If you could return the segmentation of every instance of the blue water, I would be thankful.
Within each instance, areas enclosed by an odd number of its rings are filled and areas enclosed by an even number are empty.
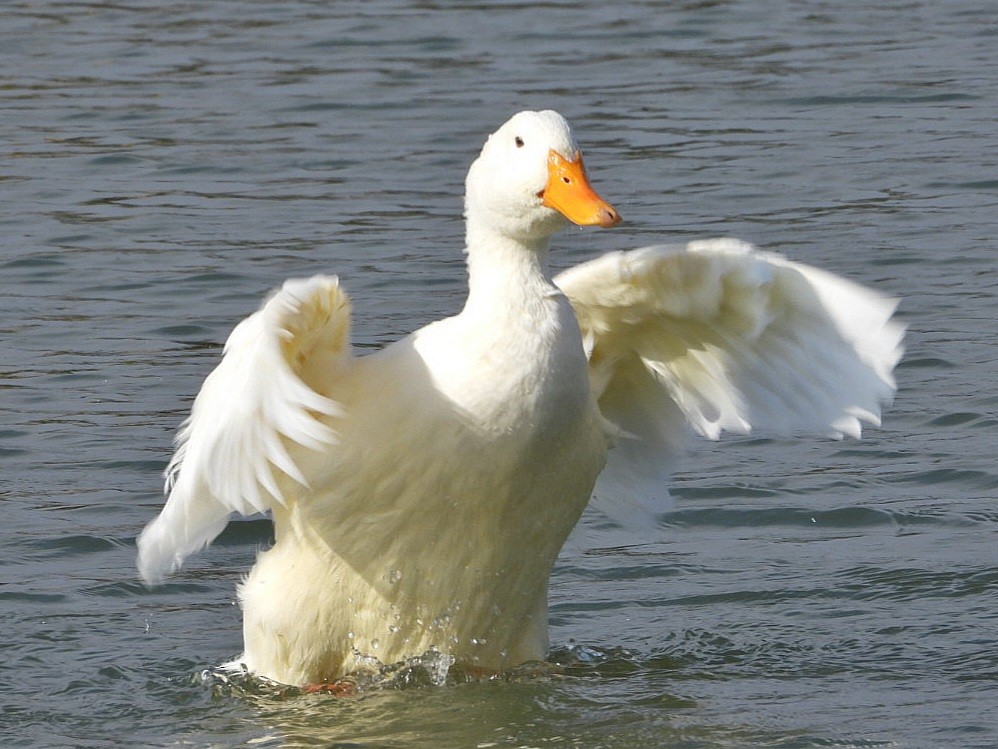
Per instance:
[[[0,13],[0,495],[4,512],[0,548],[0,747],[980,747],[998,746],[998,366],[998,263],[998,16],[989,2],[723,2],[309,2],[305,0],[155,3],[11,0]],[[552,261],[562,268],[605,251],[717,235],[736,236],[900,296],[909,332],[897,398],[883,425],[858,442],[732,438],[699,447],[673,481],[676,506],[648,539],[588,515],[559,560],[551,586],[552,669],[493,683],[431,685],[423,676],[351,699],[270,691],[201,674],[241,650],[234,587],[270,534],[266,520],[236,524],[165,587],[147,592],[134,577],[134,535],[161,505],[160,478],[177,427],[231,327],[287,276],[338,272],[355,302],[357,344],[372,349],[461,306],[464,289],[461,200],[464,173],[487,133],[522,108],[556,108],[574,123],[595,187],[621,210],[626,223],[611,232],[572,230],[556,239]]]

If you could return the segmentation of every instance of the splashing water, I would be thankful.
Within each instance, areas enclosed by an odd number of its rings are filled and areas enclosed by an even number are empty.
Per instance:
[[[441,687],[461,679],[448,679],[455,662],[455,657],[432,648],[425,653],[391,664],[384,664],[374,656],[355,652],[356,661],[362,666],[357,672],[345,676],[339,681],[350,686],[349,694],[391,689],[401,689],[417,687]],[[209,688],[213,697],[269,697],[275,699],[284,699],[303,695],[308,691],[300,687],[284,684],[249,673],[243,666],[235,664],[227,664],[200,671],[192,680]]]
[[[552,651],[549,661],[529,662],[500,673],[467,669],[457,665],[454,656],[432,648],[422,654],[391,664],[385,664],[375,656],[355,652],[355,659],[361,668],[337,681],[346,687],[340,695],[348,694],[354,696],[369,692],[415,688],[455,686],[464,683],[487,681],[516,682],[546,680],[553,678],[596,676],[604,672],[631,671],[637,668],[634,655],[623,649],[603,649],[595,647],[572,644]],[[239,664],[226,664],[200,671],[192,678],[192,682],[208,687],[215,698],[231,697],[282,700],[306,695],[309,690],[251,674]]]

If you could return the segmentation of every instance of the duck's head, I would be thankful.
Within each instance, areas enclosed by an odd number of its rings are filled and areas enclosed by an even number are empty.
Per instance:
[[[615,226],[621,219],[613,207],[597,195],[589,185],[580,152],[566,120],[557,112],[549,111],[524,111],[515,115],[490,136],[469,171],[466,182],[465,214],[469,224],[469,232],[478,227],[522,241],[533,242],[544,240],[570,222],[581,225]]]

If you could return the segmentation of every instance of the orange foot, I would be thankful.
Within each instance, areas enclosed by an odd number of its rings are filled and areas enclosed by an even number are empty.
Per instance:
[[[302,691],[307,694],[328,694],[339,697],[353,696],[359,691],[355,682],[347,680],[340,680],[333,682],[324,682],[302,686]]]

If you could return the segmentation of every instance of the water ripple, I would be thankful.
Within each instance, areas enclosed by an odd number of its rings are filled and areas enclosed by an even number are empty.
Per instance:
[[[995,375],[996,98],[993,9],[973,0],[866,4],[678,2],[399,2],[55,3],[8,0],[0,30],[5,115],[0,122],[0,180],[5,200],[0,248],[0,454],[5,533],[0,541],[0,624],[5,629],[3,746],[385,746],[778,747],[994,747],[996,542]],[[134,536],[161,505],[161,476],[174,432],[230,330],[286,277],[338,272],[355,301],[357,348],[368,351],[461,307],[464,284],[460,193],[465,169],[486,134],[512,110],[558,108],[576,123],[592,176],[628,219],[616,232],[567,232],[552,246],[552,264],[563,268],[607,250],[714,235],[738,236],[898,295],[909,331],[896,402],[861,442],[789,441],[758,435],[699,446],[675,478],[675,506],[644,539],[590,517],[556,566],[551,585],[552,668],[497,682],[453,676],[441,688],[423,672],[359,698],[219,694],[190,676],[234,657],[241,644],[235,585],[272,533],[268,520],[236,523],[166,586],[150,591],[134,575]]]

